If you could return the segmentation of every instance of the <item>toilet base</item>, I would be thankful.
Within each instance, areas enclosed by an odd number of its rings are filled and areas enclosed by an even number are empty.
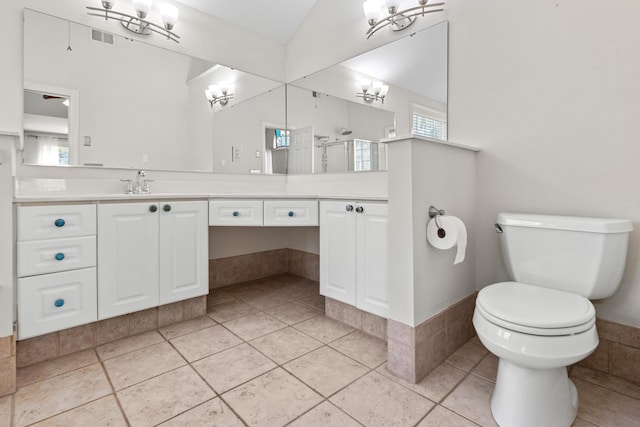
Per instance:
[[[521,367],[500,357],[496,385],[491,400],[491,408],[494,418],[501,427],[567,427],[571,425],[577,415],[578,403],[578,395],[575,385],[569,380],[566,367],[547,369],[532,369]]]

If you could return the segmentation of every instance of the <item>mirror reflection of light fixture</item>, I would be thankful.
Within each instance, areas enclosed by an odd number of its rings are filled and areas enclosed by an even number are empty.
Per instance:
[[[177,42],[180,37],[172,31],[177,21],[179,13],[178,8],[170,4],[164,4],[160,6],[160,14],[162,22],[162,26],[153,23],[146,19],[151,9],[152,4],[152,0],[131,0],[136,13],[136,17],[131,15],[113,10],[116,0],[101,0],[102,8],[86,6],[90,10],[89,15],[103,17],[107,20],[112,19],[119,19],[123,27],[130,31],[140,35],[148,35],[154,32],[163,35],[169,40]]]
[[[229,93],[229,85],[226,83],[220,83],[217,85],[211,85],[204,91],[212,109],[214,104],[218,103],[222,106],[227,105],[230,99],[233,99],[234,95]]]
[[[444,10],[443,6],[444,2],[427,4],[429,0],[416,0],[419,5],[402,10],[398,10],[400,6],[400,0],[366,0],[363,4],[363,8],[364,14],[370,27],[366,34],[368,39],[379,30],[388,26],[394,31],[398,31],[406,29],[415,21],[417,16],[423,16],[428,13],[440,12]]]
[[[373,82],[369,79],[361,79],[360,85],[362,92],[356,93],[356,96],[362,98],[365,102],[370,103],[377,100],[383,103],[386,96],[389,90],[389,86],[384,84],[379,81],[373,81]]]

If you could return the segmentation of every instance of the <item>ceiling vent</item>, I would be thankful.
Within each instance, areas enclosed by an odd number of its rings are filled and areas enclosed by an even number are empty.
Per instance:
[[[114,44],[114,35],[110,33],[105,32],[92,28],[91,29],[91,39],[95,41],[107,44],[113,46]]]

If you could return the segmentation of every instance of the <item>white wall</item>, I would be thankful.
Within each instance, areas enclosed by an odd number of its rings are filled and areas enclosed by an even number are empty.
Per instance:
[[[13,191],[13,155],[18,138],[6,136],[0,133],[0,248],[0,337],[5,337],[13,334],[14,309],[14,251],[15,245],[13,221],[13,207],[12,203]]]
[[[630,218],[638,226],[640,219],[638,192],[640,169],[635,165],[640,156],[640,127],[637,123],[640,116],[640,29],[636,19],[640,14],[640,3],[630,0],[604,3],[596,0],[572,1],[545,0],[524,2],[448,0],[444,14],[430,19],[449,19],[449,138],[453,141],[480,147],[477,166],[478,198],[477,238],[478,252],[476,280],[478,288],[506,278],[497,239],[492,226],[499,210]],[[293,79],[336,63],[403,34],[382,31],[366,41],[363,35],[366,25],[360,11],[361,2],[346,3],[339,0],[319,0],[304,25],[287,47],[287,77]],[[632,234],[626,272],[621,288],[615,296],[597,306],[598,317],[640,327],[639,229]],[[327,22],[331,22],[331,31],[327,31]]]

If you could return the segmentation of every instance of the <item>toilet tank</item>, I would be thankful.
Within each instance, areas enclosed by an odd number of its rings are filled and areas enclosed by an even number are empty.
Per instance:
[[[505,265],[512,279],[519,282],[575,293],[590,299],[597,299],[609,297],[617,290],[623,275],[625,266],[629,233],[634,229],[630,220],[526,214],[499,213],[496,229],[499,233]]]

